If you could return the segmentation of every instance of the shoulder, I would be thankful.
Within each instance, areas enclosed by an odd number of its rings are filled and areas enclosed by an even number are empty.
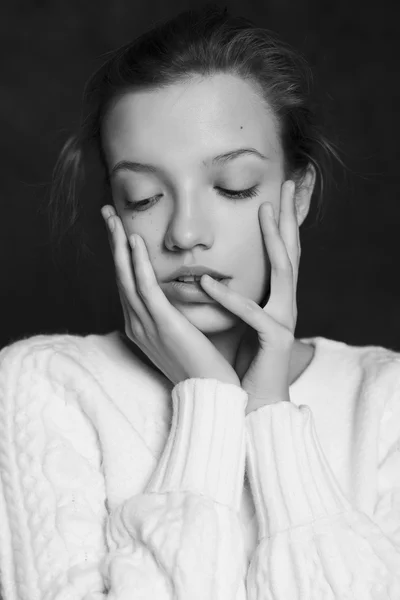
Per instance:
[[[30,472],[35,463],[40,470],[46,465],[57,474],[57,463],[67,463],[69,459],[87,463],[97,472],[101,471],[101,451],[96,430],[93,423],[83,409],[81,398],[84,394],[90,396],[99,387],[91,370],[87,355],[91,336],[84,336],[65,334],[42,334],[14,341],[0,351],[0,451],[9,469]]]
[[[18,372],[20,376],[29,375],[33,372],[56,378],[61,375],[59,368],[75,362],[83,368],[90,363],[86,360],[92,338],[95,337],[100,339],[104,336],[85,336],[69,334],[39,334],[30,337],[18,339],[14,341],[0,350],[0,373],[3,377]]]
[[[384,377],[388,374],[392,376],[400,375],[400,352],[380,345],[357,345],[319,336],[318,337],[302,338],[301,341],[309,345],[311,343],[318,351],[322,355],[333,364],[349,365],[349,367],[358,370],[364,377],[380,375]]]
[[[4,527],[4,537],[0,544],[0,560],[3,554],[6,583],[13,580],[13,573],[7,571],[11,559],[18,565],[29,565],[25,571],[18,574],[18,581],[31,584],[32,574],[36,568],[42,583],[65,578],[70,560],[81,561],[104,555],[103,525],[106,514],[105,498],[106,494],[102,466],[101,451],[94,428],[80,408],[74,383],[85,376],[85,367],[80,365],[80,359],[85,353],[79,346],[79,336],[61,335],[39,335],[15,341],[0,351],[0,489],[0,519]],[[73,368],[78,375],[74,377]]]
[[[83,457],[99,467],[101,460],[95,431],[92,424],[82,410],[80,404],[80,394],[98,384],[86,365],[85,352],[85,337],[66,334],[45,334],[17,340],[0,350],[0,444],[3,448],[3,455],[15,452],[24,455],[26,451],[40,461],[44,458],[44,447],[58,439],[63,439],[63,445],[78,448]]]
[[[41,334],[17,340],[0,350],[0,395],[7,398],[14,397],[19,402],[27,401],[34,391],[44,394],[68,394],[69,400],[78,399],[88,394],[102,395],[103,382],[99,375],[106,370],[112,378],[118,366],[118,345],[115,339],[117,331],[107,335],[49,334]]]
[[[353,349],[358,355],[362,375],[360,386],[367,410],[364,415],[376,414],[375,409],[377,409],[379,431],[378,436],[378,456],[379,464],[394,449],[398,448],[400,436],[400,353],[394,350],[380,346],[366,346]]]
[[[400,379],[400,353],[392,349],[376,345],[367,345],[363,346],[347,345],[348,352],[353,358],[361,372],[363,383],[374,388],[378,388],[390,395],[397,389],[399,391]]]
[[[101,388],[108,387],[106,382],[111,381],[114,387],[118,383],[132,390],[132,385],[142,391],[143,385],[151,387],[151,379],[163,384],[162,378],[157,378],[122,341],[118,331],[113,331],[106,334],[91,334],[87,335],[69,334],[41,334],[17,340],[0,350],[0,386],[2,380],[7,379],[10,386],[18,380],[20,388],[32,379],[39,379],[55,386],[61,384],[67,388],[74,388],[79,392],[83,385],[96,385]]]
[[[326,352],[324,364],[331,369],[333,376],[340,378],[342,373],[345,380],[351,382],[351,386],[358,389],[356,396],[378,406],[383,410],[389,402],[397,402],[400,406],[400,352],[393,349],[378,345],[355,345],[320,337],[315,339],[318,347]]]
[[[57,428],[68,422],[71,435],[77,444],[84,440],[93,447],[101,445],[109,435],[111,439],[117,423],[136,436],[144,437],[151,448],[158,448],[164,443],[171,416],[170,385],[157,378],[122,344],[117,331],[104,335],[94,335],[82,336],[65,334],[39,335],[17,341],[0,351],[0,428],[2,412],[4,418],[3,422],[19,420],[39,427],[39,422],[47,436],[57,419]]]

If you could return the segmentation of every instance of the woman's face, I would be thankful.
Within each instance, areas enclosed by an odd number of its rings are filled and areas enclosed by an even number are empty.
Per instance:
[[[230,74],[219,74],[206,78],[193,78],[188,83],[175,84],[158,91],[137,91],[123,95],[110,109],[103,124],[102,137],[111,180],[112,195],[115,207],[127,234],[137,233],[144,239],[157,280],[168,300],[198,328],[205,333],[219,333],[239,324],[240,319],[211,299],[202,303],[176,300],[171,293],[172,285],[168,281],[176,269],[184,265],[204,265],[215,269],[232,278],[226,283],[232,290],[260,304],[268,290],[270,269],[259,218],[259,206],[267,200],[274,205],[275,214],[279,215],[280,193],[283,180],[283,155],[275,120],[261,97],[250,83]],[[212,161],[219,155],[245,148],[256,150],[267,158],[260,158],[254,153],[243,153],[230,160]],[[223,196],[223,190],[246,190],[255,187],[256,196],[236,199]],[[151,164],[152,170],[135,167],[129,163]],[[135,207],[135,203],[145,201],[141,206]]]

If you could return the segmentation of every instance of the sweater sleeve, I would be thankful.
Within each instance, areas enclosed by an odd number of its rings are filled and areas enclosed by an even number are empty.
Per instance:
[[[173,411],[172,424],[165,448],[145,490],[108,512],[100,456],[91,454],[89,442],[96,442],[96,436],[73,398],[73,390],[61,387],[41,367],[42,360],[36,356],[32,369],[32,352],[13,346],[0,352],[0,575],[2,600],[184,600],[190,599],[245,600],[244,584],[247,565],[239,513],[244,473],[245,451],[245,410],[247,395],[240,387],[210,379],[187,379],[172,389]],[[48,411],[64,426],[64,437],[49,426]],[[136,474],[132,464],[132,478]]]
[[[387,403],[382,420],[379,444],[382,458],[378,467],[378,500],[372,517],[356,509],[343,494],[325,457],[315,430],[313,414],[309,406],[283,402],[262,407],[246,416],[249,479],[254,499],[259,526],[258,545],[251,561],[247,576],[247,596],[249,600],[345,600],[379,600],[400,598],[400,391],[399,384]]]
[[[171,430],[162,456],[145,492],[126,501],[113,512],[108,522],[107,534],[110,550],[106,565],[113,600],[135,600],[134,590],[141,589],[138,598],[182,600],[193,599],[235,600],[244,597],[244,581],[246,570],[245,550],[239,518],[239,511],[244,475],[245,449],[245,408],[247,396],[240,387],[210,379],[188,379],[176,385],[172,392],[174,410]]]

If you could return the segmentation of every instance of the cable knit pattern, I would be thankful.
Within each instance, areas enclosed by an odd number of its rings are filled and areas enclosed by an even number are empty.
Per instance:
[[[262,407],[245,416],[247,397],[241,388],[211,379],[189,379],[175,386],[140,362],[114,332],[105,336],[40,335],[14,343],[0,351],[0,595],[3,600],[244,600],[398,600],[400,596],[400,355],[379,347],[358,348],[322,338],[312,338],[316,351],[312,363],[290,387],[290,401]],[[245,468],[250,485],[244,486]]]
[[[0,447],[4,520],[9,526],[11,545],[2,544],[2,587],[6,600],[74,600],[107,597],[117,600],[128,598],[165,599],[244,598],[245,554],[238,514],[238,497],[243,485],[245,454],[245,410],[247,396],[240,387],[213,380],[187,380],[175,386],[172,393],[174,414],[169,441],[154,473],[149,489],[128,499],[107,515],[105,489],[95,432],[75,402],[87,407],[91,403],[80,395],[96,391],[97,382],[69,356],[60,361],[56,343],[50,348],[28,343],[17,343],[1,353],[0,385],[2,414]],[[68,440],[71,434],[76,438],[75,447]],[[133,462],[131,468],[133,478],[136,469]],[[206,450],[204,443],[205,436],[209,437]],[[225,469],[229,476],[219,476]]]
[[[94,590],[104,588],[97,562],[90,568],[93,558],[106,551],[98,523],[105,516],[104,487],[100,473],[100,455],[92,466],[88,461],[93,458],[86,451],[86,446],[95,434],[77,409],[69,409],[65,403],[66,392],[51,375],[50,361],[57,349],[56,343],[53,348],[36,346],[34,353],[29,344],[17,344],[1,352],[0,391],[0,466],[5,505],[3,522],[8,524],[11,546],[2,546],[2,554],[13,561],[13,568],[7,569],[7,559],[1,567],[1,578],[5,600],[45,600],[58,597],[57,590],[64,590],[68,583],[66,570],[70,550],[73,555],[70,565],[72,573],[76,563],[78,572],[82,563],[86,565],[86,579],[91,575],[91,584]],[[72,437],[82,436],[79,448],[72,447],[67,440],[52,434],[50,411],[57,411],[61,422],[64,416],[77,426]],[[85,485],[85,498],[79,491],[81,484]]]

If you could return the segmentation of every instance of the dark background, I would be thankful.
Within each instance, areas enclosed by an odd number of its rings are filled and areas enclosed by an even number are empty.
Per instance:
[[[87,243],[93,252],[91,259],[76,259],[76,241],[66,241],[59,257],[50,245],[47,218],[40,208],[48,195],[52,169],[61,146],[79,122],[81,94],[86,79],[102,60],[101,56],[152,26],[155,22],[201,2],[112,0],[36,1],[3,0],[0,7],[1,81],[0,104],[1,133],[0,140],[1,247],[0,348],[18,339],[40,333],[105,333],[124,326],[107,238],[99,209],[102,204],[99,190],[91,190],[87,198],[88,211],[83,222]],[[381,345],[400,351],[399,202],[399,46],[400,31],[394,2],[305,0],[245,0],[221,3],[277,33],[305,55],[314,70],[328,129],[340,147],[346,170],[334,167],[335,185],[326,196],[327,207],[322,222],[316,223],[313,211],[302,227],[302,258],[298,291],[299,316],[296,337],[322,336],[358,345]]]

